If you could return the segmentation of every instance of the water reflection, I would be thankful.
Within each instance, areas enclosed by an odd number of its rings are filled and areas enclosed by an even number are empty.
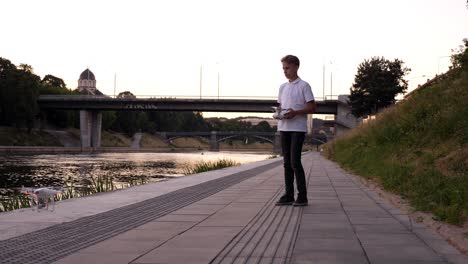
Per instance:
[[[67,154],[55,155],[9,156],[0,156],[0,202],[10,201],[14,197],[21,200],[21,186],[35,188],[43,187],[64,188],[63,198],[69,198],[92,194],[96,192],[109,191],[146,183],[159,181],[174,177],[184,176],[184,169],[191,164],[201,161],[214,161],[220,159],[229,159],[241,163],[267,159],[268,154],[255,154],[220,152],[201,152],[199,153],[106,153],[87,155],[71,155]]]

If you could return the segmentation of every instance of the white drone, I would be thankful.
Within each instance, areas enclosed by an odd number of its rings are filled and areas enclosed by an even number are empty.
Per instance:
[[[29,197],[30,201],[30,205],[33,210],[37,210],[38,211],[41,209],[49,210],[49,204],[51,204],[50,212],[55,210],[55,198],[57,194],[61,194],[63,190],[57,190],[50,188],[40,188],[36,189],[32,188],[26,188],[22,187],[21,192],[22,193]]]

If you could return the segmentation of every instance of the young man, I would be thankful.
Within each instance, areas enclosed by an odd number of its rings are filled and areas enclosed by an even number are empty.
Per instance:
[[[314,113],[316,106],[313,94],[310,85],[299,78],[298,73],[300,62],[296,56],[288,55],[281,59],[284,74],[288,81],[280,86],[278,100],[281,108],[284,114],[278,123],[278,130],[281,136],[282,151],[284,162],[285,193],[275,205],[285,205],[304,206],[308,205],[306,181],[303,167],[301,161],[301,157],[302,147],[307,129],[307,114]],[[294,199],[294,178],[295,178],[298,192],[296,201]]]

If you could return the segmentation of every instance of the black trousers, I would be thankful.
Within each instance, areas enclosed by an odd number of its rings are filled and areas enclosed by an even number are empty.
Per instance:
[[[301,161],[301,156],[302,148],[305,137],[305,132],[290,132],[280,131],[283,158],[284,160],[284,168],[285,190],[285,195],[291,198],[294,198],[294,179],[296,179],[296,182],[298,194],[298,198],[307,200],[307,190],[304,170]]]

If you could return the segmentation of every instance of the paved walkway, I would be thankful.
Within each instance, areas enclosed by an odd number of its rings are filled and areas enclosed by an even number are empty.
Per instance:
[[[468,259],[437,235],[418,224],[411,223],[408,217],[373,193],[367,190],[352,177],[316,153],[309,153],[303,156],[303,164],[308,178],[309,206],[302,208],[287,206],[278,207],[273,204],[283,192],[282,164],[280,159],[264,161],[233,168],[133,188],[113,193],[66,201],[58,204],[55,212],[32,212],[28,210],[0,215],[0,263],[54,263],[58,264],[85,263],[185,263],[358,263],[468,263]]]

